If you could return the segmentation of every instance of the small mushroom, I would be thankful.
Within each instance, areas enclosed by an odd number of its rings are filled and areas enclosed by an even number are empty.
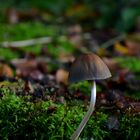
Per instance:
[[[108,68],[104,62],[102,61],[100,57],[92,53],[88,54],[86,54],[82,55],[74,61],[71,67],[69,74],[69,81],[70,83],[77,82],[85,80],[93,80],[93,86],[91,90],[91,98],[90,105],[88,111],[84,117],[76,131],[73,134],[70,139],[72,140],[76,140],[79,136],[89,119],[92,114],[94,110],[96,99],[96,81],[94,80],[98,80],[105,79],[111,77],[111,74]]]

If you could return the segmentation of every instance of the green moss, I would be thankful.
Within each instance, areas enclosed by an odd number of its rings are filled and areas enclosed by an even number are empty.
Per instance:
[[[51,101],[40,101],[36,103],[33,103],[28,100],[32,97],[25,98],[27,97],[20,97],[13,93],[9,89],[5,90],[0,89],[0,94],[4,97],[0,97],[0,113],[1,111],[0,120],[0,139],[13,139],[17,138],[30,139],[41,139],[56,140],[69,139],[71,135],[75,130],[78,126],[81,121],[87,110],[85,105],[81,102],[77,102],[77,104],[70,102],[65,102],[64,104],[60,103],[55,103]],[[88,139],[93,138],[97,140],[109,139],[113,140],[116,139],[123,138],[127,140],[131,138],[133,140],[138,139],[140,135],[140,128],[139,126],[140,120],[138,116],[132,116],[122,115],[118,117],[120,124],[120,128],[116,131],[111,131],[106,128],[106,124],[109,114],[103,110],[96,110],[93,114],[88,123],[81,134],[79,139],[84,139],[82,138]]]
[[[114,58],[122,67],[127,68],[131,71],[135,72],[139,72],[140,70],[140,60],[139,59],[135,57],[132,57],[128,56],[130,57],[124,56],[126,57],[120,57]]]
[[[138,91],[133,91],[135,92],[129,91],[128,90],[125,94],[125,95],[137,100],[139,100],[140,98],[140,92]]]
[[[90,83],[87,81],[83,81],[81,82],[75,83],[70,85],[69,88],[71,90],[78,90],[82,92],[83,93],[89,94],[90,95],[91,90],[92,86],[91,83]]]
[[[11,51],[9,48],[0,48],[0,58],[1,58],[5,60],[11,60],[11,59],[19,57],[20,55],[16,52]]]
[[[15,25],[7,24],[8,25],[4,24],[0,24],[0,41],[14,41],[30,39],[38,37],[47,36],[52,36],[56,35],[56,26],[45,26],[45,25],[38,22],[28,22],[24,23],[19,23]]]
[[[41,51],[42,47],[42,45],[41,45],[37,44],[39,45],[28,46],[23,48],[23,50],[26,52],[24,53],[29,52],[30,52],[34,54],[39,55]]]
[[[56,45],[55,45],[52,43],[48,44],[47,49],[48,47],[48,51],[53,57],[58,59],[62,54],[68,55],[74,53],[75,49],[71,43],[66,39],[62,40],[60,36],[60,39],[59,36],[57,42],[56,40]]]
[[[84,81],[76,83],[70,85],[69,88],[71,90],[78,90],[82,92],[83,93],[90,95],[92,86],[94,84],[92,82]],[[96,84],[97,88],[97,92],[101,91],[101,88],[97,85]]]
[[[116,138],[118,139],[122,138],[126,140],[131,140],[129,139],[134,140],[139,139],[140,135],[140,126],[137,124],[140,124],[140,121],[139,116],[129,116],[125,115],[121,117],[120,120],[120,127],[118,132],[117,132],[118,134]]]

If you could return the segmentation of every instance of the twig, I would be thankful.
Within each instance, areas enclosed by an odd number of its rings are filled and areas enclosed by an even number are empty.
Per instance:
[[[1,42],[0,45],[0,46],[5,47],[22,47],[29,46],[37,44],[43,44],[50,43],[52,40],[52,38],[48,37],[43,37],[39,38],[27,40],[19,41],[8,42],[10,41]]]
[[[124,34],[122,35],[121,35],[109,40],[102,44],[100,47],[105,49],[109,47],[115,43],[115,42],[124,40],[126,37]]]
[[[115,44],[113,43],[117,43],[116,42],[124,40],[126,37],[126,35],[124,34],[113,38],[109,40],[108,40],[102,44],[101,45],[97,44],[93,39],[94,43],[95,44],[91,44],[91,48],[83,47],[78,48],[78,50],[82,53],[88,53],[92,51],[93,52],[97,52],[99,48],[103,48],[106,49],[111,46]],[[93,48],[95,49],[92,49]]]

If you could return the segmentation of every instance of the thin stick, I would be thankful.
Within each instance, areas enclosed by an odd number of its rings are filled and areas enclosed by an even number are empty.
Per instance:
[[[0,41],[0,45],[3,47],[22,47],[29,46],[37,44],[43,44],[50,43],[52,40],[52,38],[48,37],[41,37],[39,38],[27,40],[17,41],[7,42],[9,41],[1,42]]]
[[[94,110],[96,99],[96,83],[94,80],[93,86],[91,92],[91,97],[90,106],[87,113],[86,114],[80,124],[76,131],[74,132],[70,139],[73,140],[77,140],[77,139],[85,126],[88,121]]]
[[[125,39],[126,38],[125,34],[118,36],[107,41],[100,46],[102,48],[106,49],[115,43],[119,41],[121,41]]]

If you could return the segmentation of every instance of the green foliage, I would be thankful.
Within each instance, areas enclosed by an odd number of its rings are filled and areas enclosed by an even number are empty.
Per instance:
[[[52,39],[55,39],[57,35],[57,39],[56,41],[58,45],[59,46],[54,46],[56,45],[52,43],[47,45],[48,51],[53,57],[58,58],[61,53],[69,54],[73,52],[74,52],[74,48],[72,44],[65,38],[59,37],[58,33],[60,28],[57,26],[45,26],[45,25],[38,22],[28,22],[26,23],[21,23],[14,25],[9,25],[1,24],[0,27],[0,40],[1,42],[6,41],[16,41],[20,40],[20,41],[28,39],[30,39],[38,37],[47,36],[52,37]],[[19,52],[14,51],[4,48],[0,48],[0,50],[1,58],[5,58],[6,60],[10,60],[10,59],[19,57],[21,55],[17,53]],[[42,45],[37,44],[39,45],[28,46],[23,48],[24,51],[27,52],[32,52],[35,54],[39,54],[41,50],[42,46]],[[55,48],[55,52],[54,50]]]
[[[135,73],[136,73],[137,76],[135,77],[137,81],[138,80],[140,79],[139,73],[140,69],[140,63],[139,58],[127,56],[124,57],[120,57],[114,58],[120,65],[121,67],[126,68]],[[128,91],[125,93],[128,97],[129,96],[135,99],[140,99],[140,92],[138,91],[133,91],[133,94],[132,91]],[[129,82],[131,82],[130,80]]]
[[[74,14],[69,18],[73,21],[77,20],[77,21],[82,17],[86,20],[90,20],[91,22],[92,23],[87,23],[92,25],[92,27],[101,29],[106,28],[114,28],[119,31],[121,32],[123,31],[127,31],[133,28],[136,24],[139,16],[140,10],[140,5],[139,0],[120,0],[116,1],[108,0],[100,0],[96,1],[90,0],[81,0],[80,2],[76,1],[68,0],[30,0],[19,0],[17,3],[17,0],[7,0],[9,1],[4,1],[0,3],[0,9],[5,9],[9,8],[14,7],[19,10],[23,11],[28,10],[30,11],[31,8],[36,8],[42,10],[46,10],[50,13],[54,15],[54,19],[59,18],[56,16],[68,16],[64,14],[68,13],[72,10],[71,9],[75,10]],[[77,7],[83,6],[84,4],[85,10],[80,9],[82,10],[77,11]],[[89,15],[94,15],[88,19],[86,18],[89,18]],[[83,15],[85,16],[80,16]],[[5,16],[0,16],[3,17]]]
[[[15,0],[9,0],[5,1],[1,0],[3,1],[0,3],[0,9],[13,7],[22,8],[30,8],[31,4],[30,6],[30,1],[26,0],[19,0],[18,2]]]
[[[134,8],[132,7],[126,7],[122,10],[121,19],[120,17],[120,22],[118,22],[118,26],[117,24],[119,30],[121,31],[122,30],[128,30],[135,26],[137,22],[140,11],[140,10],[139,6]]]
[[[133,98],[133,99],[140,100],[140,91],[133,92],[133,93],[132,95],[132,91],[128,91],[127,93],[126,91],[126,96],[129,96]],[[139,76],[139,78],[140,78],[140,77]]]
[[[54,36],[56,33],[56,27],[54,26],[45,26],[45,25],[38,22],[29,22],[27,23],[20,23],[15,25],[1,24],[0,27],[0,41],[14,41],[30,39],[38,37],[50,36]]]
[[[135,57],[126,56],[124,57],[118,57],[114,59],[118,62],[119,62],[119,63],[122,67],[127,68],[131,71],[135,72],[139,72],[140,70],[140,63],[139,59]]]
[[[37,7],[41,9],[46,9],[50,12],[56,15],[62,15],[62,13],[66,11],[69,7],[73,5],[75,2],[70,0],[46,0],[48,1],[44,0],[39,0],[41,1],[35,0],[31,0],[31,5],[35,7]]]
[[[10,60],[14,58],[18,58],[20,55],[16,52],[12,51],[8,48],[1,48],[0,46],[0,58],[7,60]]]
[[[47,9],[48,11],[57,15],[62,14],[62,12],[65,12],[68,7],[72,6],[75,2],[70,0],[46,0],[48,1],[44,0],[29,0],[31,1],[27,0],[19,0],[17,3],[17,0],[7,0],[7,2],[3,1],[4,2],[0,3],[0,8],[5,8],[16,7],[18,9],[28,9],[33,7],[45,10]]]
[[[23,50],[26,52],[24,53],[29,52],[30,52],[36,55],[39,55],[41,53],[42,45],[41,44],[37,44],[32,46],[23,47]]]
[[[18,51],[14,51],[14,48],[13,50],[8,48],[0,48],[0,57],[1,59],[10,60],[12,59],[21,57],[21,55],[22,54],[18,53]],[[35,46],[30,46],[22,48],[21,50],[24,49],[22,50],[26,53],[27,52],[31,52],[35,54],[36,55],[40,54],[42,47],[42,45],[33,45]]]
[[[58,45],[54,45],[53,43],[48,44],[47,48],[49,53],[53,56],[53,57],[58,59],[62,54],[67,54],[65,55],[72,54],[75,50],[75,49],[71,43],[65,38],[63,39],[60,37],[59,36],[57,41],[56,39],[56,44]]]
[[[52,39],[56,39],[57,36],[57,40],[54,41],[54,44],[53,42],[47,45],[48,53],[50,53],[54,58],[58,58],[59,56],[60,55],[64,53],[65,54],[69,54],[73,53],[75,49],[68,39],[64,37],[61,37],[59,33],[58,35],[59,30],[61,30],[60,27],[54,25],[50,26],[45,26],[45,25],[38,22],[29,22],[25,23],[21,23],[14,25],[9,25],[1,24],[0,29],[0,40],[1,42],[6,41],[16,41],[20,40],[20,41],[28,39],[30,39],[38,37],[47,36],[52,37]],[[21,55],[14,51],[4,48],[0,48],[0,50],[1,58],[5,58],[6,60],[10,60],[10,59],[19,57]],[[42,46],[42,45],[37,44],[39,45],[27,46],[23,48],[22,49],[26,52],[32,52],[35,54],[39,54],[41,50]],[[56,43],[57,45],[57,46],[55,45]]]

